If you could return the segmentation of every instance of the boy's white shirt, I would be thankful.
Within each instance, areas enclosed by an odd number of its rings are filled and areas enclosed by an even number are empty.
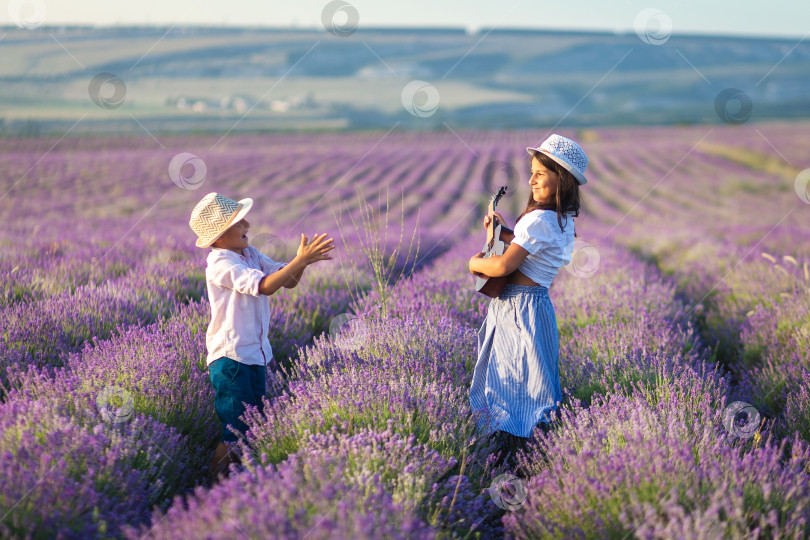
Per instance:
[[[259,283],[263,277],[284,267],[286,263],[277,262],[259,252],[252,246],[248,246],[242,255],[229,249],[213,247],[207,258],[206,281],[208,296],[211,307],[211,320],[206,333],[207,365],[224,356],[249,365],[266,365],[273,357],[272,348],[267,337],[270,321],[270,306],[267,296],[259,293]]]

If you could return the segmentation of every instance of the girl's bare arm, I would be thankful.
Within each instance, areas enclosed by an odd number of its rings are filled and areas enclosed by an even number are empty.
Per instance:
[[[469,260],[469,266],[470,272],[483,274],[487,276],[494,277],[508,275],[518,268],[523,261],[528,255],[528,251],[518,244],[513,244],[501,255],[493,255],[487,258],[483,258],[479,254]]]
[[[515,236],[513,230],[506,227],[502,225],[500,235],[500,240],[506,243],[511,243]]]

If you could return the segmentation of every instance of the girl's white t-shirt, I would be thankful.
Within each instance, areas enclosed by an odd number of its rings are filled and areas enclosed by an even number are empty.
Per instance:
[[[574,244],[574,227],[573,212],[563,216],[562,221],[564,231],[560,230],[556,211],[537,209],[525,214],[514,227],[514,238],[511,243],[516,243],[528,251],[528,255],[518,268],[522,273],[539,285],[549,287],[559,268],[570,263],[572,257]]]

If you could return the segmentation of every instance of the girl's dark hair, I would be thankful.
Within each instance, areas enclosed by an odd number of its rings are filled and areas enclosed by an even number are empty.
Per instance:
[[[529,163],[531,168],[531,161],[535,156],[543,166],[559,175],[559,180],[554,201],[547,203],[540,203],[535,201],[531,192],[529,194],[526,208],[516,221],[516,223],[529,212],[539,209],[556,211],[561,232],[565,229],[562,223],[563,216],[569,212],[573,212],[573,217],[579,216],[580,200],[579,185],[574,176],[566,169],[549,156],[541,152],[534,152]],[[579,236],[575,232],[575,237]]]

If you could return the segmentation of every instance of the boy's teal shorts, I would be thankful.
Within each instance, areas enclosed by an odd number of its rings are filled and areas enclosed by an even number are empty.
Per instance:
[[[222,425],[222,441],[227,442],[237,441],[237,436],[226,428],[229,424],[242,433],[246,431],[247,425],[238,418],[244,413],[245,407],[242,402],[255,406],[263,412],[263,403],[261,399],[266,394],[266,373],[264,365],[248,365],[226,357],[222,357],[209,364],[209,378],[215,390],[215,409]]]

